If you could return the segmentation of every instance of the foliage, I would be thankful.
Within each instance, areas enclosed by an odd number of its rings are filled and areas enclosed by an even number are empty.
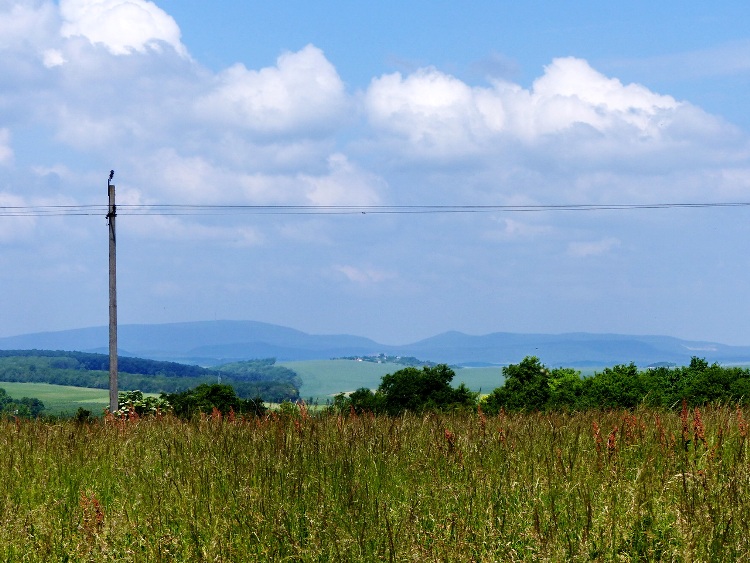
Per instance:
[[[476,394],[471,393],[463,384],[456,390],[449,385],[456,373],[446,365],[441,364],[434,367],[424,366],[421,371],[413,367],[408,367],[383,377],[377,392],[382,396],[383,410],[389,414],[399,414],[406,411],[419,412],[424,410],[439,409],[447,409],[459,407],[473,407],[476,403]]]
[[[510,410],[537,410],[545,406],[550,398],[549,372],[536,357],[526,357],[520,364],[503,367],[503,374],[505,378],[505,382],[503,386],[495,390],[483,400],[482,406],[487,412],[494,413],[499,411],[501,407]]]
[[[122,356],[118,358],[118,386],[124,390],[139,390],[149,393],[176,393],[221,379],[224,383],[232,385],[238,395],[244,398],[263,396],[267,401],[296,400],[299,396],[299,379],[296,373],[287,368],[273,365],[275,360],[261,360],[235,363],[210,369],[171,362],[166,362]],[[46,383],[61,385],[105,389],[109,386],[109,359],[108,355],[77,352],[37,350],[0,350],[0,381]]]
[[[750,503],[745,489],[750,480],[747,410],[730,407],[668,411],[643,407],[631,410],[512,414],[454,413],[390,416],[269,416],[258,418],[208,416],[188,423],[174,417],[95,421],[89,424],[0,421],[0,448],[5,479],[0,481],[0,561],[54,562],[71,561],[380,561],[745,561],[750,550]]]
[[[139,416],[155,415],[169,412],[172,408],[169,402],[164,397],[144,396],[143,392],[139,390],[123,391],[118,393],[118,412],[113,414],[128,415],[133,411]]]
[[[232,386],[219,384],[202,384],[193,389],[178,393],[162,394],[162,399],[171,405],[175,415],[179,417],[189,419],[202,413],[210,413],[216,410],[224,415],[228,415],[231,411],[238,414],[249,414],[259,416],[265,414],[266,408],[261,398],[245,399],[238,397]]]
[[[463,383],[454,389],[450,384],[455,374],[446,364],[440,364],[435,366],[424,366],[421,370],[414,367],[407,367],[390,374],[384,375],[376,392],[366,388],[359,388],[347,397],[343,394],[336,395],[332,409],[340,412],[352,410],[357,414],[367,412],[397,415],[407,411],[416,412],[435,410],[472,409],[476,407],[477,394],[469,390]]]
[[[4,388],[0,388],[0,416],[15,416],[25,418],[37,418],[44,410],[44,403],[37,398],[22,397],[21,399],[14,399],[9,396]]]
[[[487,413],[496,414],[502,409],[509,411],[526,411],[560,409],[581,410],[596,408],[634,408],[642,404],[656,407],[675,408],[684,400],[691,406],[721,403],[746,403],[750,398],[750,371],[746,368],[721,366],[715,363],[710,365],[703,359],[693,357],[689,366],[678,367],[660,366],[640,371],[633,363],[606,368],[590,377],[581,379],[579,372],[564,368],[548,369],[535,357],[526,357],[521,363],[503,368],[506,384],[496,389],[481,401],[482,408]]]

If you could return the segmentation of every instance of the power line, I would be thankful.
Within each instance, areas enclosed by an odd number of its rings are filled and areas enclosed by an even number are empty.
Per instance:
[[[118,204],[119,215],[148,216],[232,215],[245,214],[302,215],[402,214],[445,214],[553,212],[566,211],[614,211],[750,207],[750,202],[711,202],[626,204],[549,204],[527,205],[256,205],[232,204]],[[94,216],[107,214],[108,208],[103,205],[29,205],[27,206],[0,206],[0,217]]]

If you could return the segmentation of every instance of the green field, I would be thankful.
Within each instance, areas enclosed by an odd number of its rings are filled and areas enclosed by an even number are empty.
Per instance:
[[[15,399],[19,399],[23,397],[38,398],[43,402],[45,407],[44,414],[58,416],[70,416],[76,413],[79,407],[90,411],[94,417],[101,415],[109,403],[109,391],[105,389],[99,389],[38,383],[0,382],[0,388],[5,389],[9,396]],[[160,394],[144,393],[145,396],[158,396]]]
[[[98,389],[37,383],[0,382],[0,388],[5,389],[9,396],[18,399],[25,397],[41,399],[45,406],[45,413],[51,415],[70,415],[75,413],[79,407],[91,411],[93,415],[100,415],[109,402],[109,393],[107,389]]]
[[[279,364],[297,372],[301,379],[300,396],[306,400],[311,397],[322,404],[342,392],[351,392],[362,387],[376,389],[384,375],[403,369],[405,366],[393,363],[379,363],[349,360],[318,360],[312,361],[283,362]],[[503,383],[502,373],[499,367],[482,367],[457,369],[453,382],[454,387],[463,381],[471,390],[487,393]]]

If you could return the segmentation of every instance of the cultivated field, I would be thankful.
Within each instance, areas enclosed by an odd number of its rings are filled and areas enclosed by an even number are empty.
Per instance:
[[[406,366],[393,363],[360,362],[353,360],[313,360],[311,361],[283,362],[279,364],[295,371],[301,377],[300,397],[307,400],[311,397],[323,405],[337,394],[343,392],[350,392],[362,387],[376,389],[380,383],[382,376],[396,372]],[[500,386],[504,381],[500,367],[458,368],[452,384],[456,386],[463,382],[472,390],[487,393]]]
[[[471,414],[380,417],[286,415],[244,421],[210,418],[190,423],[170,419],[85,423],[0,422],[0,465],[5,477],[0,483],[0,560],[13,561],[739,561],[750,558],[750,458],[747,441],[747,412],[726,407],[703,410],[610,412],[484,416]]]
[[[8,395],[16,399],[27,397],[40,399],[45,404],[45,414],[57,416],[72,416],[80,406],[96,416],[100,416],[109,402],[109,391],[105,389],[95,389],[80,387],[54,385],[42,383],[32,383],[0,382],[0,388],[5,389]]]

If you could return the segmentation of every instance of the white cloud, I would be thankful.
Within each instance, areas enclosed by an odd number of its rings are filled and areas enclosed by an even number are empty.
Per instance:
[[[56,49],[46,49],[42,54],[42,58],[44,66],[48,68],[51,68],[65,64],[67,62],[64,56],[60,50]]]
[[[361,267],[350,265],[336,265],[333,269],[346,277],[351,282],[364,285],[369,285],[376,284],[391,280],[398,276],[394,273],[369,267]]]
[[[140,172],[144,176],[133,180],[147,188],[125,192],[133,204],[157,202],[204,204],[293,205],[371,205],[379,202],[381,192],[387,188],[385,182],[377,176],[364,170],[349,162],[343,154],[335,153],[327,158],[327,167],[318,173],[294,172],[270,174],[215,162],[201,155],[184,156],[171,149],[166,149],[157,152],[140,162]]]
[[[141,0],[60,0],[60,12],[64,21],[61,30],[62,37],[83,36],[92,43],[102,45],[115,55],[123,55],[133,52],[145,52],[149,49],[160,50],[162,45],[169,45],[181,55],[187,56],[187,51],[181,41],[181,32],[175,20],[152,2]]]
[[[207,225],[195,220],[182,217],[148,216],[144,217],[131,216],[127,218],[127,227],[129,231],[150,240],[174,241],[180,243],[187,243],[194,244],[206,242],[240,248],[258,246],[264,242],[264,236],[258,229],[246,226]]]
[[[647,137],[658,137],[660,129],[660,121],[670,119],[672,113],[680,104],[673,98],[652,93],[644,87],[636,84],[623,85],[619,80],[606,77],[593,69],[583,60],[570,57],[557,59],[545,68],[545,74],[534,82],[530,101],[534,110],[531,123],[519,124],[519,135],[532,137],[564,130],[576,124],[586,124],[603,133],[623,125],[632,127],[636,135]]]
[[[490,120],[485,120],[479,110],[476,92],[459,80],[431,68],[420,70],[405,78],[399,73],[390,74],[373,80],[367,92],[365,103],[370,122],[374,127],[406,139],[412,144],[433,148],[438,152],[462,142],[471,142],[472,126],[481,130],[485,129]],[[496,124],[501,127],[504,120],[501,106],[492,115]]]
[[[6,244],[24,239],[32,235],[37,222],[37,218],[30,216],[15,216],[11,217],[3,217],[0,223],[0,244]],[[20,197],[14,194],[4,192],[0,192],[0,207],[23,207],[29,205],[27,201]]]
[[[726,124],[673,97],[657,94],[638,84],[623,84],[596,71],[584,60],[568,57],[554,60],[528,90],[510,82],[494,81],[490,87],[473,87],[434,68],[421,69],[406,77],[396,73],[374,79],[366,92],[365,107],[369,123],[390,143],[397,142],[411,154],[424,157],[443,158],[447,156],[496,153],[512,142],[532,147],[557,143],[566,156],[578,146],[589,153],[598,151],[621,156],[667,147],[675,143],[693,142],[700,136],[714,137],[717,128],[724,132],[729,130]]]
[[[332,64],[326,59],[322,51],[313,45],[309,45],[297,52],[286,52],[278,58],[276,66],[264,68],[258,71],[247,69],[243,64],[236,64],[217,76],[213,90],[197,101],[195,105],[197,114],[205,120],[218,122],[223,126],[240,127],[247,131],[268,135],[283,135],[294,133],[299,135],[316,134],[329,131],[343,121],[350,103],[343,83]]]
[[[577,258],[583,258],[605,254],[607,254],[622,243],[619,239],[609,237],[597,241],[577,242],[572,242],[568,245],[567,254]]]
[[[485,240],[505,242],[511,240],[533,239],[542,236],[546,236],[553,233],[553,229],[548,225],[541,225],[519,220],[506,218],[499,220],[500,228],[492,230],[486,231],[483,236]]]
[[[373,205],[379,202],[379,193],[385,186],[384,181],[372,174],[366,173],[348,161],[347,157],[342,154],[333,154],[328,160],[330,170],[329,174],[321,176],[303,175],[301,178],[307,186],[306,195],[309,202],[314,205]]]
[[[0,165],[10,163],[13,158],[13,151],[10,145],[10,131],[6,128],[0,128]]]
[[[9,1],[0,2],[0,50],[6,49],[17,50],[25,46],[36,46],[50,44],[52,32],[57,23],[57,9],[53,3],[42,0]]]

